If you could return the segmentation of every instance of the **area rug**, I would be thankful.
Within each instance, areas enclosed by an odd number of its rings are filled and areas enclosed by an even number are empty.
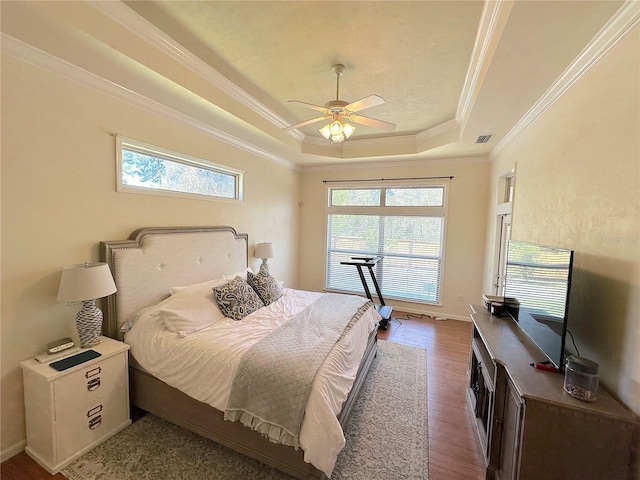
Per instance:
[[[379,479],[426,480],[428,475],[427,399],[426,350],[379,340],[379,351],[345,428],[346,445],[339,456],[331,479]],[[231,480],[241,479],[272,480],[288,480],[292,477],[154,416],[147,414],[64,469],[62,473],[71,480]]]

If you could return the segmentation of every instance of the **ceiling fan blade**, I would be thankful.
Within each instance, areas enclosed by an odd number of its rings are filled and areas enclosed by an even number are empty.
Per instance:
[[[299,123],[294,125],[293,125],[283,128],[284,131],[292,130],[293,129],[298,128],[323,120],[327,118],[326,116],[319,116],[321,117],[316,117]]]
[[[300,104],[301,106],[319,111],[323,112],[327,111],[327,108],[309,103],[296,100],[288,100],[288,102]]]
[[[385,103],[385,100],[378,95],[374,94],[351,103],[345,106],[344,108],[352,112],[356,112],[371,107],[380,105]]]
[[[391,131],[397,128],[395,124],[363,116],[359,115],[352,115],[348,118],[354,122],[387,131]]]

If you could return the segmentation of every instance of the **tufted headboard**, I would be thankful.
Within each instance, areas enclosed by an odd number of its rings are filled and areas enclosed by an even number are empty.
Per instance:
[[[104,313],[103,331],[107,336],[121,340],[123,336],[120,328],[130,315],[143,308],[159,302],[168,296],[172,287],[188,285],[213,279],[239,271],[248,266],[248,234],[237,234],[233,228],[228,226],[214,226],[210,227],[153,227],[140,229],[132,233],[128,240],[100,242],[101,259],[109,265],[117,287],[117,292],[107,298]]]

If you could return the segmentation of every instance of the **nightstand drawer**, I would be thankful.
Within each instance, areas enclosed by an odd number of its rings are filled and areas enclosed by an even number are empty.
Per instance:
[[[98,399],[98,403],[91,403],[82,408],[72,412],[64,417],[60,417],[56,424],[56,431],[57,459],[61,461],[93,443],[99,442],[102,438],[110,434],[128,420],[128,404],[127,389],[119,388],[103,398]]]
[[[107,359],[87,366],[59,379],[54,385],[55,419],[57,420],[66,417],[69,413],[79,409],[84,406],[92,403],[97,404],[101,398],[107,398],[114,390],[123,388],[128,381],[125,352]]]

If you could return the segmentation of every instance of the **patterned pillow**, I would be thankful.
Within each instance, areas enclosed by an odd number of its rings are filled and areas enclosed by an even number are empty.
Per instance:
[[[240,277],[237,277],[226,284],[212,288],[220,309],[225,316],[236,320],[240,320],[265,305],[247,281]]]
[[[282,289],[275,279],[267,273],[260,271],[257,275],[247,271],[247,281],[251,287],[255,290],[265,305],[271,304],[282,296]]]

